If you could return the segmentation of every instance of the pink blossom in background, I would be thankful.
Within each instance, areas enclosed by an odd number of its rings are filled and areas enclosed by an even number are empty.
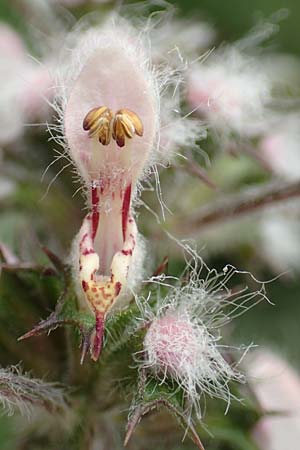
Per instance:
[[[26,50],[23,41],[19,35],[12,28],[6,24],[0,22],[0,54],[5,56],[5,54],[11,57],[20,58],[24,58]]]
[[[288,363],[278,356],[266,350],[262,350],[257,352],[255,356],[248,365],[248,377],[263,409],[266,413],[273,412],[277,415],[263,417],[257,424],[253,432],[253,436],[257,444],[261,450],[294,450],[298,448],[300,440],[300,375]]]
[[[217,50],[201,62],[191,65],[187,83],[187,99],[192,109],[206,119],[210,127],[228,134],[233,131],[241,135],[250,136],[260,131],[261,127],[266,115],[266,107],[270,97],[270,84],[268,79],[262,71],[258,69],[259,61],[242,53],[237,48],[228,46],[223,49]]]
[[[163,21],[162,25],[158,29],[154,28],[151,35],[153,46],[153,61],[158,62],[163,61],[167,56],[172,58],[173,62],[177,64],[182,64],[181,58],[186,58],[187,56],[192,59],[199,57],[203,51],[211,46],[216,36],[216,32],[211,25],[199,19],[189,19],[181,20],[167,16]]]
[[[277,211],[267,211],[260,221],[260,232],[261,240],[259,249],[262,259],[266,261],[276,274],[284,273],[288,277],[299,273],[300,265],[300,245],[299,241],[300,227],[300,212],[299,203],[289,207],[289,214],[284,214],[284,209]]]
[[[29,56],[21,38],[14,30],[6,25],[0,25],[0,60],[1,68],[0,81],[1,85],[0,102],[0,141],[3,145],[9,143],[21,136],[24,130],[24,125],[33,121],[35,122],[44,121],[49,108],[47,104],[47,99],[51,101],[53,91],[51,88],[52,82],[46,65],[40,65]],[[11,120],[11,111],[14,110],[14,121]]]
[[[299,144],[300,140],[300,117],[296,116],[292,116],[280,121],[275,127],[266,134],[264,136],[260,143],[260,150],[274,173],[288,180],[300,180],[300,148]]]

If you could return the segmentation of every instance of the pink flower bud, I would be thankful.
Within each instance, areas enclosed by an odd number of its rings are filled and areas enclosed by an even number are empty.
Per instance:
[[[158,130],[158,109],[157,86],[149,65],[149,61],[134,31],[124,24],[117,26],[109,22],[104,28],[94,29],[82,36],[72,54],[72,61],[67,69],[66,78],[63,83],[66,87],[65,106],[63,116],[66,138],[71,156],[85,182],[90,185],[93,180],[101,181],[100,189],[106,194],[124,190],[130,184],[135,184],[151,158]]]
[[[203,396],[216,397],[227,401],[227,409],[233,396],[230,392],[229,383],[233,381],[243,383],[246,378],[236,369],[241,359],[232,364],[234,357],[234,348],[222,344],[221,328],[229,323],[231,319],[241,314],[260,300],[266,299],[263,283],[259,283],[252,275],[246,272],[240,272],[231,266],[225,266],[221,273],[208,269],[195,251],[181,244],[191,258],[186,270],[181,279],[174,281],[174,277],[159,276],[151,279],[156,285],[162,284],[164,294],[161,298],[159,289],[154,301],[149,306],[149,299],[135,298],[141,313],[140,320],[146,330],[143,349],[135,355],[137,364],[143,369],[147,376],[155,377],[158,383],[163,384],[166,379],[176,382],[184,392],[189,410],[194,410],[198,417],[202,418],[201,401]],[[248,291],[247,285],[237,289],[230,289],[227,284],[232,281],[236,273],[248,276],[261,286],[257,292]],[[169,293],[165,293],[166,287]]]
[[[184,305],[186,299],[183,297],[181,306],[176,309],[168,308],[165,314],[154,319],[147,332],[144,341],[144,356],[143,367],[151,369],[157,377],[163,380],[167,375],[176,380],[184,389],[188,398],[195,408],[198,415],[201,416],[200,399],[203,393],[222,398],[227,398],[226,385],[230,379],[242,381],[241,375],[228,364],[219,351],[216,338],[210,332],[201,319],[193,315],[193,312]]]
[[[144,343],[144,347],[147,353],[147,357],[150,364],[161,369],[163,372],[166,370],[173,374],[180,373],[183,377],[187,370],[195,370],[198,363],[199,353],[199,345],[201,345],[202,338],[197,329],[188,319],[188,317],[180,317],[175,313],[172,312],[152,322],[146,335]]]

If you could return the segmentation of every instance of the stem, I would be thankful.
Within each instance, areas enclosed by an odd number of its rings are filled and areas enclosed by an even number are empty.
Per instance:
[[[268,183],[263,186],[245,189],[241,193],[224,196],[202,207],[194,214],[185,217],[175,223],[175,229],[181,232],[190,233],[211,225],[228,220],[232,220],[244,215],[254,213],[262,210],[274,204],[279,204],[296,198],[300,198],[300,181],[289,183],[280,183],[276,181]]]
[[[180,165],[176,164],[174,164],[171,166],[178,170],[183,170],[192,175],[197,177],[198,178],[205,184],[209,187],[214,190],[218,189],[217,185],[211,180],[205,170],[198,165],[195,161],[186,161],[185,164]]]

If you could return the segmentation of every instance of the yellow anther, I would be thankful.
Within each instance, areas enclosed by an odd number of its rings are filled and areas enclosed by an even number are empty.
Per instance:
[[[115,116],[109,108],[105,106],[100,107],[94,108],[88,112],[83,121],[83,129],[89,132],[88,136],[92,138],[96,136],[101,144],[106,145],[110,144],[111,135],[119,147],[123,147],[125,144],[125,138],[133,138],[135,134],[139,136],[143,136],[143,125],[141,120],[136,113],[127,109],[121,109],[117,111]]]
[[[113,122],[113,129],[112,134],[113,138],[121,148],[125,145],[125,137],[132,138],[136,133],[139,137],[143,135],[143,125],[139,117],[134,112],[127,109],[121,109],[116,112]]]
[[[105,106],[100,106],[102,107],[94,108],[88,112],[84,119],[83,124],[83,129],[90,132],[88,134],[91,138],[96,136],[101,144],[106,145],[110,144],[111,136],[111,127],[113,118],[113,114],[111,110]]]

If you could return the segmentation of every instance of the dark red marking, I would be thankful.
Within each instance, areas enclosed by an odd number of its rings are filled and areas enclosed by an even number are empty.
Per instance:
[[[130,255],[131,257],[132,253],[132,249],[127,249],[129,250],[122,250],[122,254],[126,256]]]
[[[92,292],[97,292],[97,288],[93,287],[92,290]]]
[[[86,249],[81,253],[85,256],[86,256],[90,254],[94,254],[95,253],[94,249]]]
[[[80,250],[82,248],[84,241],[88,236],[88,233],[85,233],[82,238],[80,244]]]
[[[111,297],[111,294],[109,293],[107,294],[105,290],[105,287],[101,287],[99,288],[102,293],[102,296],[105,300]]]
[[[129,184],[126,188],[125,193],[123,198],[122,211],[122,222],[123,240],[125,241],[126,232],[127,228],[127,222],[130,205],[131,197],[131,184]]]
[[[97,186],[95,182],[93,182],[92,185],[92,239],[94,240],[97,230],[99,221],[99,217],[100,215],[98,210],[99,202],[98,190]]]
[[[82,283],[82,287],[85,292],[88,290],[88,283],[87,282],[83,280]]]
[[[115,296],[117,297],[119,294],[122,287],[122,284],[119,282],[117,282],[115,286]]]
[[[91,352],[92,360],[97,361],[100,355],[102,348],[103,344],[104,326],[104,316],[96,313],[95,335],[93,342],[93,346]]]

